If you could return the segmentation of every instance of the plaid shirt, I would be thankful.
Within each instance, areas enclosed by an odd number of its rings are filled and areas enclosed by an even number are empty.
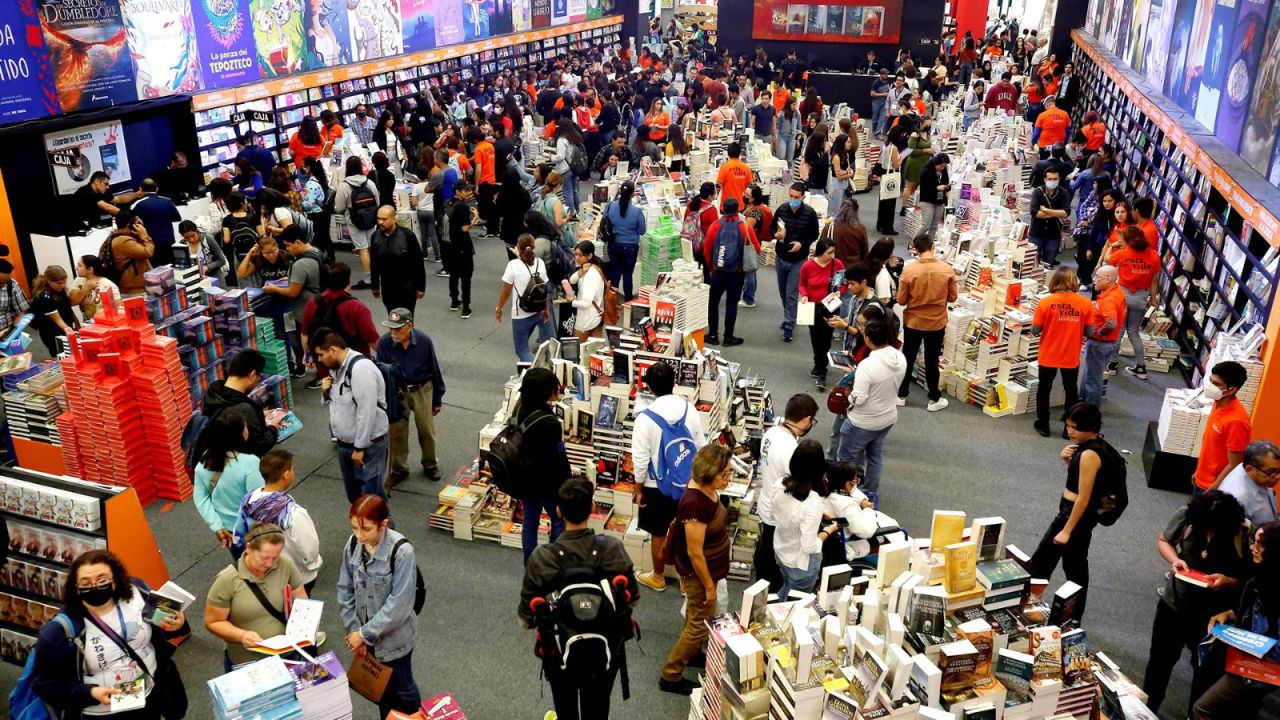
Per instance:
[[[7,285],[0,289],[0,338],[8,335],[9,331],[13,326],[18,316],[26,312],[29,308],[29,301],[25,294],[16,281],[11,279]]]

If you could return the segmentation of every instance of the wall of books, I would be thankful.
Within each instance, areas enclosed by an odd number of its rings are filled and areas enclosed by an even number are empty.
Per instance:
[[[1108,128],[1108,139],[1118,148],[1119,184],[1126,192],[1155,197],[1159,207],[1156,221],[1162,236],[1161,291],[1173,329],[1170,334],[1183,348],[1188,360],[1184,367],[1189,381],[1196,385],[1217,334],[1240,323],[1266,325],[1272,306],[1280,260],[1280,224],[1271,208],[1280,207],[1280,192],[1263,180],[1220,139],[1197,128],[1196,116],[1160,109],[1167,104],[1159,91],[1083,32],[1074,32],[1076,69],[1083,79],[1084,100],[1079,106],[1098,110]]]

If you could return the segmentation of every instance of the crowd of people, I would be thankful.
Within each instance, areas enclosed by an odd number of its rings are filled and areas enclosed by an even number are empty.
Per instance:
[[[351,537],[342,547],[337,588],[345,644],[392,668],[379,712],[414,712],[421,697],[411,669],[421,591],[415,548],[392,524],[390,496],[409,475],[409,416],[418,434],[423,475],[439,480],[435,424],[447,388],[432,338],[413,323],[431,263],[449,283],[449,310],[471,318],[477,243],[491,237],[508,248],[505,265],[480,270],[502,277],[494,318],[511,323],[514,355],[529,362],[531,339],[602,336],[607,292],[631,299],[638,242],[647,229],[629,180],[603,209],[613,233],[604,243],[578,238],[579,185],[594,174],[605,180],[644,158],[682,171],[700,112],[752,132],[800,172],[787,197],[769,203],[733,141],[717,177],[691,195],[681,233],[700,244],[711,309],[705,343],[738,346],[737,309],[757,308],[757,260],[765,242],[775,242],[780,340],[789,344],[798,324],[809,327],[813,381],[823,391],[834,363],[845,404],[835,412],[827,446],[806,437],[818,423],[819,400],[796,393],[761,442],[755,572],[780,594],[813,591],[822,566],[866,557],[886,517],[876,507],[894,488],[884,475],[886,442],[915,383],[923,381],[930,413],[945,409],[939,370],[949,304],[958,298],[955,272],[934,254],[934,230],[946,211],[949,158],[931,145],[930,113],[948,93],[962,89],[966,124],[986,109],[1028,113],[1042,157],[1035,174],[1029,238],[1054,269],[1033,321],[1041,346],[1036,432],[1050,436],[1049,393],[1060,377],[1068,396],[1063,421],[1067,478],[1057,512],[1032,559],[1041,578],[1062,564],[1067,578],[1088,588],[1088,555],[1102,484],[1124,464],[1102,435],[1104,381],[1126,331],[1137,355],[1129,375],[1145,378],[1140,330],[1145,309],[1158,303],[1159,234],[1151,198],[1127,198],[1114,184],[1116,155],[1095,112],[1072,120],[1079,98],[1069,62],[1060,68],[1041,37],[1013,26],[984,40],[949,38],[932,69],[920,71],[905,49],[892,73],[869,53],[865,70],[877,72],[872,134],[886,143],[885,168],[903,172],[902,213],[915,203],[928,221],[910,243],[911,262],[895,256],[896,198],[881,207],[873,241],[852,188],[859,137],[848,120],[831,123],[798,58],[718,54],[698,40],[645,47],[637,54],[576,53],[521,75],[508,71],[389,102],[304,120],[280,159],[245,134],[234,177],[209,184],[222,231],[210,237],[188,222],[173,232],[177,211],[148,179],[135,197],[111,196],[95,177],[90,210],[112,214],[115,228],[100,253],[79,259],[73,284],[60,266],[45,269],[29,302],[0,258],[0,333],[29,309],[51,355],[60,335],[94,319],[108,296],[139,294],[148,268],[185,258],[225,284],[263,287],[296,377],[322,392],[348,503]],[[549,645],[542,656],[559,718],[606,717],[615,679],[622,669],[640,586],[662,593],[673,565],[686,601],[684,627],[657,680],[661,690],[688,695],[709,619],[726,606],[730,542],[726,509],[717,496],[734,474],[729,452],[675,389],[670,365],[648,368],[643,382],[656,399],[636,419],[632,445],[639,527],[652,535],[652,571],[637,573],[619,542],[589,529],[593,487],[571,473],[555,411],[561,388],[555,374],[539,367],[523,373],[514,421],[523,433],[523,545],[526,568],[517,614],[525,626],[543,628],[567,577],[580,570],[611,581],[610,661],[594,672],[576,671]],[[207,422],[194,471],[196,508],[232,561],[218,574],[204,604],[204,627],[224,642],[226,668],[257,658],[253,646],[284,631],[285,597],[307,598],[325,561],[312,517],[288,492],[295,478],[292,454],[275,447],[279,431],[249,394],[266,368],[262,354],[246,349],[230,361],[226,380],[209,388],[201,413]],[[1214,402],[1190,501],[1159,535],[1158,550],[1172,568],[1210,573],[1207,589],[1171,581],[1158,603],[1144,688],[1158,710],[1172,669],[1210,624],[1227,622],[1275,635],[1280,623],[1280,531],[1272,489],[1280,477],[1280,449],[1254,437],[1237,393],[1246,381],[1243,368],[1229,361],[1213,367],[1203,394]],[[64,612],[40,632],[34,675],[38,695],[55,708],[103,715],[122,681],[142,677],[152,705],[117,715],[144,720],[175,712],[181,683],[168,640],[187,626],[183,614],[156,626],[144,621],[147,591],[108,550],[78,557],[66,582]],[[1246,716],[1268,691],[1197,659],[1192,717]],[[342,179],[331,183],[321,148],[348,133],[377,148],[368,171],[360,157],[347,158]],[[664,432],[681,423],[691,451],[682,483],[672,483],[658,455]],[[555,159],[527,170],[519,138],[531,119],[543,127]],[[1075,266],[1058,265],[1058,242],[1074,212]],[[353,263],[337,262],[334,214],[354,247]],[[387,309],[382,332],[355,290],[369,290]],[[417,180],[407,208],[395,206],[396,173]],[[826,195],[833,219],[825,229],[805,196]],[[541,513],[550,516],[550,544],[538,546]],[[400,224],[398,210],[416,213],[418,234]],[[77,637],[96,652],[78,655],[68,639]],[[1032,76],[1026,87],[1011,84],[1015,71]]]

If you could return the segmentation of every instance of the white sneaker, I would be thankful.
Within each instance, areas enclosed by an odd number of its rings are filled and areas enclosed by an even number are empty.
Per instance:
[[[739,307],[748,308],[752,308],[756,307],[756,303],[752,302],[749,302],[745,300],[740,300],[738,304]]]
[[[906,405],[906,398],[902,397],[898,397],[896,400],[896,406],[902,407]]]
[[[949,401],[945,398],[939,398],[938,400],[929,402],[926,409],[930,412],[936,412],[942,410],[949,406]]]

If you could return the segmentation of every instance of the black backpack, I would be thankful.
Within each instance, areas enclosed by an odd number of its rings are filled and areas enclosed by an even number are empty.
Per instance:
[[[426,591],[424,579],[419,566],[415,566],[415,594],[413,608],[415,615],[419,615],[425,603]],[[396,558],[399,548],[404,544],[408,543],[407,539],[402,538],[394,544],[391,552],[390,563],[391,573],[394,577]],[[348,555],[353,555],[356,551],[356,539],[353,534],[349,540],[347,551]]]
[[[257,230],[252,222],[239,222],[243,220],[248,220],[248,218],[233,218],[233,226],[230,230],[230,242],[236,253],[242,256],[247,255],[258,243],[260,238]]]
[[[360,347],[364,344],[362,339],[348,331],[343,323],[338,310],[341,305],[349,301],[357,300],[348,293],[345,293],[331,302],[327,302],[322,295],[318,295],[313,299],[316,304],[311,321],[306,329],[308,337],[315,338],[320,328],[327,328],[336,332],[344,339],[349,347]]]
[[[550,280],[554,283],[558,284],[565,279],[569,278],[576,268],[573,256],[573,251],[557,238],[548,238],[549,246],[549,253],[545,262]]]
[[[576,143],[570,142],[570,147],[567,159],[567,163],[571,173],[575,176],[580,176],[587,172],[589,164],[589,160],[585,148],[581,145]]]
[[[1117,450],[1104,440],[1100,438],[1081,444],[1076,455],[1089,448],[1099,454],[1101,464],[1093,489],[1093,504],[1097,522],[1104,526],[1113,526],[1123,514],[1129,503],[1126,481],[1127,471],[1125,459]]]
[[[547,309],[548,305],[549,291],[547,282],[537,270],[537,263],[535,259],[534,268],[529,268],[526,264],[525,268],[529,272],[530,278],[523,293],[518,298],[518,306],[523,312],[537,313]]]
[[[389,423],[394,423],[404,418],[403,399],[396,376],[396,368],[392,364],[378,361],[366,355],[359,355],[348,370],[342,383],[350,392],[352,373],[356,363],[365,360],[372,362],[381,374],[384,380],[384,398],[377,404],[386,413]]]
[[[510,422],[492,439],[485,460],[495,486],[504,493],[517,497],[523,497],[526,486],[525,479],[526,465],[522,451],[523,435],[536,423],[549,418],[554,419],[555,415],[548,411],[532,412],[522,423]]]
[[[605,676],[616,669],[621,673],[624,700],[629,697],[625,645],[627,639],[639,638],[639,631],[631,616],[629,601],[632,591],[625,577],[603,578],[598,565],[605,537],[595,536],[590,565],[566,569],[564,565],[566,556],[563,550],[555,548],[560,588],[546,596],[546,606],[538,608],[536,651],[545,664],[571,677],[589,679]]]
[[[113,231],[104,241],[100,247],[98,255],[101,268],[101,274],[107,279],[115,283],[119,282],[121,278],[121,273],[116,265],[113,247],[113,241],[116,235]]]
[[[369,230],[375,227],[379,202],[373,184],[366,178],[363,184],[352,187],[349,201],[350,217],[353,226],[362,230]]]

